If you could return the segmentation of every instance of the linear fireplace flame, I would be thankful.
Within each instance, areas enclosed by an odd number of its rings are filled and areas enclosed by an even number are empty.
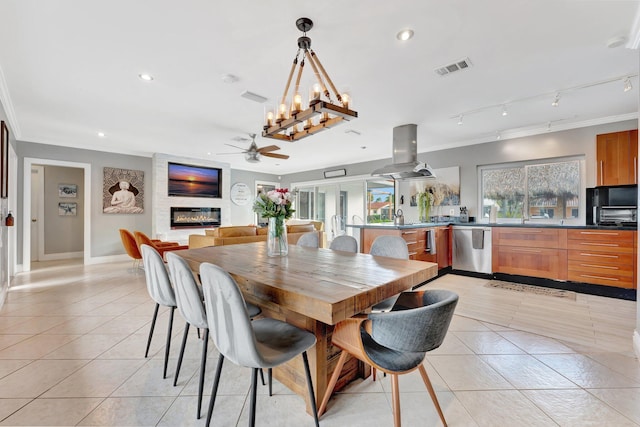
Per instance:
[[[200,227],[211,227],[220,226],[221,208],[205,207],[171,207],[171,228]]]

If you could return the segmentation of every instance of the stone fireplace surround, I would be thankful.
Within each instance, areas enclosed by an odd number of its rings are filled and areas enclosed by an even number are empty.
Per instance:
[[[231,204],[230,199],[231,173],[230,164],[208,160],[174,156],[155,153],[152,160],[152,200],[151,204],[152,212],[152,237],[164,240],[176,241],[187,244],[189,234],[204,234],[204,229],[212,227],[197,227],[177,228],[171,229],[171,207],[214,208],[220,208],[220,215],[219,219],[220,225],[231,225]],[[168,162],[173,162],[193,165],[197,166],[214,167],[222,169],[222,198],[186,197],[168,197]]]

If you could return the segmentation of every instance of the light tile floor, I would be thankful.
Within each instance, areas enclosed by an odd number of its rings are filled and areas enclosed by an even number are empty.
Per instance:
[[[196,420],[197,372],[201,348],[194,331],[190,339],[177,388],[161,375],[168,317],[165,309],[159,317],[149,359],[142,357],[154,305],[147,294],[142,271],[132,271],[129,263],[83,266],[68,262],[47,264],[16,277],[0,316],[0,425],[204,426],[204,419]],[[426,356],[426,366],[450,426],[640,426],[640,366],[631,349],[637,303],[578,294],[576,300],[483,287],[487,280],[448,275],[427,284],[431,288],[449,288],[459,293],[460,301],[444,345]],[[321,419],[321,426],[392,426],[389,378],[377,381],[357,381],[331,399],[327,412]],[[249,370],[226,364],[212,426],[246,426],[248,413]],[[304,411],[304,401],[277,382],[271,399],[261,386],[258,399],[258,426],[313,426],[313,421]],[[403,425],[441,425],[418,373],[400,376]],[[183,321],[176,315],[168,375],[173,376],[183,328]],[[213,348],[208,358],[206,392],[211,388],[217,353]]]

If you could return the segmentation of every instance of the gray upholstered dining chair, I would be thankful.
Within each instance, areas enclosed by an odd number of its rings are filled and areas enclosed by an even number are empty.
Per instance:
[[[318,232],[310,232],[302,235],[298,240],[296,244],[297,246],[310,247],[318,248],[319,246]]]
[[[356,253],[358,250],[358,246],[357,241],[354,237],[347,235],[342,235],[335,237],[331,243],[329,248],[333,250],[343,251]]]
[[[148,355],[150,346],[160,305],[169,307],[169,319],[167,335],[166,339],[163,378],[166,378],[174,313],[177,305],[174,291],[171,285],[170,278],[161,255],[151,246],[143,244],[140,248],[141,250],[145,272],[145,278],[148,292],[151,297],[156,303],[153,317],[150,329],[145,354],[145,359]]]
[[[429,393],[443,425],[447,426],[445,419],[434,390],[423,364],[426,352],[436,349],[442,344],[447,332],[458,301],[458,294],[447,290],[427,290],[415,292],[402,292],[392,311],[381,313],[370,313],[366,316],[355,317],[339,322],[333,331],[332,343],[343,350],[331,378],[319,409],[320,415],[324,412],[348,354],[390,375],[392,383],[392,404],[395,426],[399,427],[401,423],[398,375],[405,374],[418,369]]]
[[[382,256],[409,260],[409,255],[407,243],[401,236],[388,236],[384,235],[382,236],[378,236],[374,241],[370,249],[370,254],[376,256]],[[384,300],[372,307],[372,311],[377,312],[382,312],[391,310],[399,295],[394,296]]]
[[[257,389],[257,373],[262,368],[274,368],[302,354],[307,382],[311,407],[313,411],[316,426],[319,426],[314,393],[307,355],[307,350],[315,345],[316,339],[314,334],[279,320],[268,318],[263,318],[250,321],[246,304],[238,286],[233,278],[218,266],[204,262],[200,267],[200,275],[204,293],[204,301],[208,316],[208,322],[212,338],[220,353],[216,370],[208,412],[206,425],[209,426],[213,412],[222,365],[225,358],[241,366],[252,368],[252,383],[249,425],[254,427]],[[286,418],[286,412],[281,415]]]
[[[174,285],[174,288],[178,310],[186,322],[178,361],[174,378],[173,386],[176,386],[178,380],[189,330],[190,326],[205,330],[204,331],[199,379],[197,415],[198,420],[201,415],[201,409],[204,381],[209,335],[207,317],[202,298],[202,292],[187,262],[180,256],[172,252],[166,252],[166,257],[169,268],[170,276]],[[247,303],[247,308],[250,317],[255,317],[261,313],[261,309],[255,305]]]

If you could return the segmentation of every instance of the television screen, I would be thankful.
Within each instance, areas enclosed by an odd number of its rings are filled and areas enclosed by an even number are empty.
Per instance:
[[[222,170],[218,168],[214,168],[173,163],[168,163],[168,196],[183,197],[200,197],[221,198],[221,180]]]

